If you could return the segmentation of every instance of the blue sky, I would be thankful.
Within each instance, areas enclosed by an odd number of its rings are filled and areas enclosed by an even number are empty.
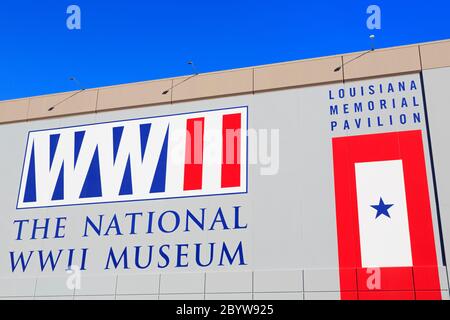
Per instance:
[[[17,98],[77,89],[76,84],[67,78],[74,76],[87,88],[191,74],[191,70],[186,62],[192,59],[200,72],[206,72],[364,50],[370,47],[369,34],[376,33],[376,47],[385,47],[450,38],[450,4],[449,0],[405,1],[386,1],[346,0],[335,1],[269,0],[160,1],[148,0],[107,1],[103,0],[2,0],[0,6],[0,100]],[[366,8],[372,4],[380,5],[382,12],[382,29],[374,32],[366,28]],[[66,26],[66,8],[74,3],[81,8],[81,30],[68,30]]]

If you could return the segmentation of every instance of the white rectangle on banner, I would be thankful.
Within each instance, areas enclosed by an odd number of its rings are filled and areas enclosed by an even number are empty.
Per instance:
[[[356,185],[357,191],[358,214],[360,237],[362,267],[366,268],[381,267],[399,267],[412,266],[412,258],[405,188],[403,169],[403,164],[401,160],[383,161],[359,163],[355,164]]]

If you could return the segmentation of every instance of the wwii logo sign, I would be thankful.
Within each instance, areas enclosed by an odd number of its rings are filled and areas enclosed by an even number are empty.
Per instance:
[[[113,202],[243,193],[247,191],[247,106],[209,111],[114,122],[30,132],[27,145],[19,193],[17,209],[29,208]]]

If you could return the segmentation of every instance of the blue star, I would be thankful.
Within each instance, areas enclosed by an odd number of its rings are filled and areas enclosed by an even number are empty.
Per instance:
[[[389,214],[388,209],[392,207],[394,205],[392,204],[385,204],[382,198],[380,196],[380,201],[378,205],[371,205],[371,207],[377,210],[376,219],[380,216],[383,215],[388,216],[386,217],[391,218]]]

